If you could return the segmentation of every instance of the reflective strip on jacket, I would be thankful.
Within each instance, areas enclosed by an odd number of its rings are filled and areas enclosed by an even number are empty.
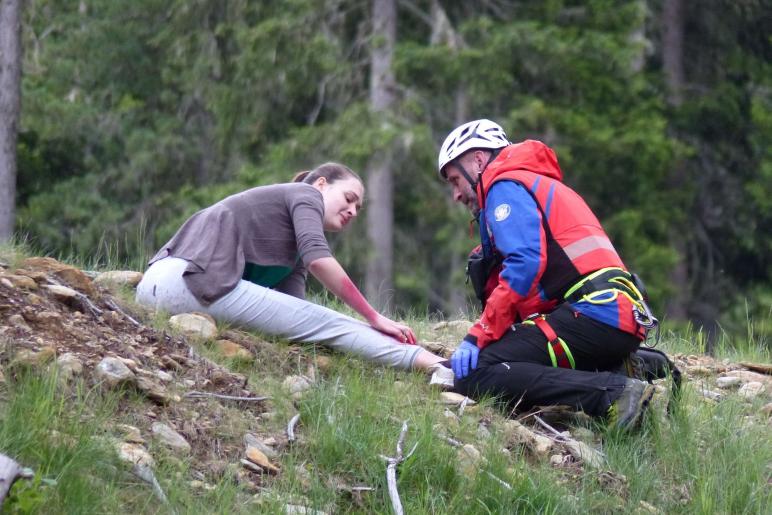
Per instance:
[[[481,348],[501,338],[510,326],[536,313],[549,313],[561,302],[566,291],[586,274],[607,267],[625,268],[604,230],[588,206],[578,194],[562,183],[562,174],[554,152],[540,141],[529,140],[503,148],[497,158],[486,168],[478,187],[478,197],[480,204],[480,236],[485,252],[491,252],[494,248],[503,256],[503,267],[497,285],[488,298],[480,320],[471,328],[467,337]],[[640,336],[640,329],[632,316],[632,305],[626,297],[620,295],[606,303],[581,301],[574,304],[576,311],[603,323]]]

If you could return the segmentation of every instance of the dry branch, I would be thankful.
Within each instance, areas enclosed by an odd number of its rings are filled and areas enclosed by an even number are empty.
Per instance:
[[[192,391],[184,394],[185,398],[199,399],[202,398],[214,398],[224,400],[251,402],[259,402],[271,399],[267,396],[253,397],[247,397],[226,395],[208,392]]]
[[[380,456],[387,462],[387,472],[386,470],[388,490],[394,512],[397,515],[403,515],[404,512],[397,487],[396,480],[396,470],[398,465],[411,457],[417,446],[417,442],[413,447],[407,456],[403,456],[403,445],[408,429],[407,421],[403,421],[401,430],[396,447],[396,455],[393,457]]]
[[[136,464],[132,467],[132,471],[137,477],[150,484],[156,497],[163,503],[167,505],[168,500],[156,478],[150,466],[146,465]],[[171,513],[175,513],[173,509]]]
[[[116,303],[112,299],[108,297],[104,297],[104,301],[107,306],[114,311],[118,312],[126,318],[130,322],[137,327],[142,327],[142,324],[129,315]]]
[[[301,414],[295,414],[290,420],[287,426],[287,437],[289,442],[295,442],[296,438],[294,431],[295,427],[300,419]]]
[[[4,500],[14,482],[19,478],[29,479],[35,475],[30,469],[22,468],[17,462],[3,454],[0,454],[0,508],[1,508]]]

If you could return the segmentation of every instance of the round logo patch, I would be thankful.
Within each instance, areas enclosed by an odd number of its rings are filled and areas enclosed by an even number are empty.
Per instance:
[[[494,212],[495,220],[499,222],[505,220],[509,216],[511,212],[511,207],[507,204],[501,204],[495,208]]]

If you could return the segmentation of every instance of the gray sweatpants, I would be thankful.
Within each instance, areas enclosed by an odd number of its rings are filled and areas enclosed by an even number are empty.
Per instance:
[[[351,353],[363,358],[385,365],[403,369],[410,369],[421,350],[420,346],[403,344],[360,321],[325,307],[242,280],[232,291],[208,306],[201,304],[188,289],[182,275],[189,262],[179,258],[167,257],[156,262],[147,270],[137,288],[136,301],[142,305],[176,314],[196,311],[209,314],[217,320],[297,342],[320,343],[337,351]]]

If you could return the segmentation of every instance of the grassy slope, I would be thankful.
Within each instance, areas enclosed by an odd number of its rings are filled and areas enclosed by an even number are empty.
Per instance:
[[[274,351],[260,356],[255,365],[237,367],[258,390],[273,397],[275,415],[246,430],[278,435],[294,412],[301,413],[300,442],[286,450],[279,460],[283,473],[267,479],[259,496],[234,479],[236,466],[217,477],[205,478],[216,488],[205,490],[191,486],[190,463],[153,449],[157,475],[176,513],[227,513],[282,512],[287,502],[336,513],[391,513],[382,455],[393,456],[402,421],[409,422],[405,450],[417,445],[416,451],[399,469],[399,490],[406,513],[570,513],[601,512],[650,513],[653,508],[664,513],[769,513],[772,509],[770,486],[772,443],[769,419],[760,413],[762,399],[750,403],[732,395],[718,403],[704,401],[693,383],[687,384],[680,408],[672,418],[657,412],[636,435],[606,434],[597,425],[591,443],[605,452],[609,461],[602,471],[575,465],[555,468],[506,440],[502,413],[487,404],[467,409],[459,423],[445,417],[438,392],[429,388],[423,375],[382,369],[341,355],[331,355],[332,367],[319,376],[318,384],[299,401],[292,401],[279,386],[287,373],[308,373],[292,363],[298,349],[277,341]],[[11,513],[170,513],[154,499],[149,488],[127,472],[104,439],[109,420],[121,419],[116,398],[82,387],[62,392],[51,378],[28,375],[0,386],[0,449],[37,471],[35,482],[18,482],[5,509]],[[457,472],[457,451],[438,435],[444,434],[476,446],[488,461],[476,474]],[[693,352],[694,335],[668,335],[661,344],[666,350]],[[771,359],[764,347],[745,345],[728,350],[732,358]],[[219,429],[238,440],[245,428],[234,422]],[[431,334],[427,319],[413,319],[412,324],[424,338]],[[339,486],[373,486],[376,491],[355,496]],[[511,491],[487,477],[489,472],[513,486]],[[480,435],[481,422],[491,435]],[[305,347],[302,353],[316,353],[316,349]]]

